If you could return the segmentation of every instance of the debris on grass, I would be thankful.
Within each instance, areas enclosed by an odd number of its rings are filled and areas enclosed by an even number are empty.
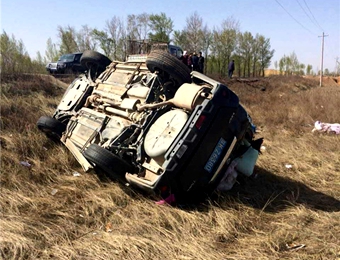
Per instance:
[[[316,121],[314,125],[314,127],[312,131],[313,132],[317,131],[322,132],[338,134],[340,134],[340,124],[338,123],[323,123],[319,121]]]
[[[59,191],[57,189],[53,189],[51,192],[51,195],[53,196]]]
[[[74,177],[78,177],[82,175],[78,172],[76,170],[75,172],[74,170],[73,175]]]
[[[168,197],[162,200],[155,202],[157,205],[162,205],[166,204],[171,205],[175,204],[176,201],[175,196],[174,194],[170,194]]]
[[[292,245],[286,244],[286,249],[290,251],[296,251],[305,247],[307,246],[304,244],[290,244]]]
[[[111,231],[112,233],[112,223],[110,222],[108,222],[105,227],[105,231],[110,233]]]
[[[289,164],[285,164],[285,167],[288,169],[290,169],[294,166],[290,164]]]
[[[31,164],[29,162],[25,161],[20,161],[20,164],[26,167],[31,167]]]

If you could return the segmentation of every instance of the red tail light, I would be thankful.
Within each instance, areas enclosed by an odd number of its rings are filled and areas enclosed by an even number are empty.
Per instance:
[[[205,115],[201,115],[196,122],[195,127],[198,129],[200,129],[202,126],[206,118],[206,116]]]
[[[161,187],[160,188],[161,192],[165,192],[169,189],[168,188],[167,186],[163,186]]]

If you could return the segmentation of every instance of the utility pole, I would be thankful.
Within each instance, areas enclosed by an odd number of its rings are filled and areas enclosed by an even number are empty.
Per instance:
[[[323,31],[323,35],[322,36],[318,36],[318,37],[322,37],[322,41],[321,54],[321,63],[320,78],[320,87],[322,86],[322,82],[323,70],[323,61],[324,45],[324,37],[326,37],[329,35],[325,35]]]

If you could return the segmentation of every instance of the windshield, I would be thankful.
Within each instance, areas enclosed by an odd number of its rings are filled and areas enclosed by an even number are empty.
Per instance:
[[[74,60],[74,56],[76,55],[72,54],[64,54],[66,55],[62,55],[59,59],[59,61],[63,61],[65,62],[72,61]]]

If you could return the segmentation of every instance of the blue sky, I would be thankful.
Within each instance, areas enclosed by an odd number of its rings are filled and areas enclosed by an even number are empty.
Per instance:
[[[182,30],[186,24],[186,19],[196,11],[203,18],[203,22],[211,29],[221,25],[222,21],[231,16],[240,22],[242,32],[249,31],[254,35],[258,33],[270,38],[271,46],[275,51],[271,66],[285,54],[289,56],[294,50],[300,62],[312,65],[314,70],[320,68],[321,52],[321,37],[323,30],[328,37],[325,37],[324,68],[334,71],[337,56],[340,59],[340,0],[209,0],[197,0],[193,1],[183,0],[173,0],[169,1],[159,0],[96,0],[73,0],[69,1],[63,0],[54,1],[38,0],[1,0],[1,30],[22,40],[30,56],[34,58],[38,50],[44,57],[47,39],[52,38],[53,42],[57,43],[57,27],[69,25],[80,31],[82,25],[87,25],[92,28],[104,29],[106,21],[115,16],[125,20],[128,14],[140,14],[144,12],[151,14],[158,14],[163,12],[174,21],[174,30]]]

